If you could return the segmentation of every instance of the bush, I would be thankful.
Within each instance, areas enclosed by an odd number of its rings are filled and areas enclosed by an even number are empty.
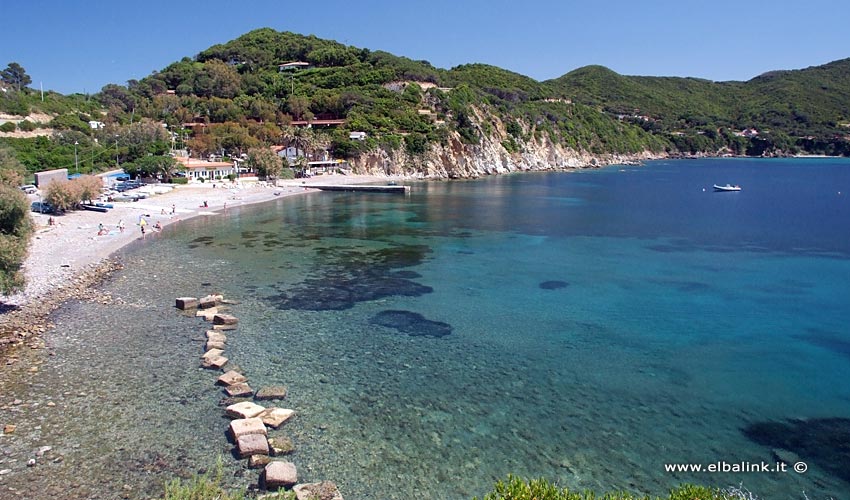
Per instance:
[[[561,489],[544,479],[527,481],[510,475],[506,480],[497,482],[492,492],[487,494],[483,500],[648,500],[648,497],[635,495],[623,492],[617,492],[599,495],[589,491],[579,492],[571,492],[567,488]],[[725,493],[715,489],[690,485],[682,485],[671,490],[667,500],[735,500],[742,498],[736,493]]]
[[[18,123],[18,128],[19,130],[28,132],[33,131],[37,128],[37,124],[31,121],[27,120],[22,120],[22,121]]]
[[[188,178],[184,177],[175,177],[170,179],[170,182],[174,184],[188,184]]]
[[[15,123],[13,122],[8,121],[0,125],[0,132],[14,132],[17,128]]]
[[[15,186],[0,184],[0,295],[20,291],[24,285],[24,276],[20,269],[27,254],[28,246],[32,232],[32,223],[29,212],[29,201],[23,193]]]
[[[197,475],[185,482],[178,480],[171,481],[166,484],[164,500],[242,500],[246,497],[241,493],[229,493],[221,485],[223,477],[223,467],[220,459],[216,465],[214,470],[209,473]],[[282,492],[267,498],[271,500],[294,500],[295,496],[293,492]]]

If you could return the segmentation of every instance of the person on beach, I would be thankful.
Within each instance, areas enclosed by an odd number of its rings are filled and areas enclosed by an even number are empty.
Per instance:
[[[167,215],[166,212],[165,208],[163,207],[161,210],[161,215]]]
[[[174,215],[176,211],[176,207],[174,203],[173,205],[172,203],[171,214]]]
[[[146,234],[145,225],[141,223],[140,228],[143,239],[144,241]]]
[[[160,231],[162,230],[162,226],[160,222],[158,221],[157,221],[154,226],[154,229],[159,232]]]
[[[100,223],[98,227],[98,236],[100,236],[106,234],[106,231],[104,227],[103,223]]]
[[[124,226],[123,219],[120,219],[117,224],[117,227],[122,234],[124,231]]]

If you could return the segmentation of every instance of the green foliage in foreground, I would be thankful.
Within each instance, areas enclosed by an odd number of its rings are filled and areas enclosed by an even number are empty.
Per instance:
[[[509,475],[505,481],[498,481],[491,492],[481,500],[653,500],[646,496],[638,496],[623,492],[617,492],[600,495],[590,491],[572,492],[565,488],[561,489],[544,479],[532,480],[528,481]],[[231,493],[222,488],[223,468],[220,460],[212,472],[195,476],[187,481],[173,480],[166,485],[164,500],[244,500],[245,496],[240,493]],[[753,495],[742,496],[742,492],[736,489],[726,491],[694,485],[681,485],[671,490],[668,496],[656,500],[738,500],[755,498]],[[277,500],[295,500],[295,493],[282,491],[270,498]]]
[[[207,473],[195,476],[185,481],[177,479],[168,482],[165,486],[164,500],[245,500],[245,495],[240,492],[229,492],[222,485],[224,471],[221,459],[220,458],[214,469]],[[270,497],[269,500],[295,500],[295,493],[282,491],[278,495]]]
[[[578,492],[572,492],[567,489],[561,489],[544,479],[532,480],[528,481],[509,475],[506,480],[497,482],[493,491],[485,496],[482,500],[651,500],[645,496],[636,496],[632,494],[623,492],[617,492],[598,495],[590,491]],[[738,500],[738,496],[727,494],[719,490],[699,486],[683,485],[672,490],[664,500]]]

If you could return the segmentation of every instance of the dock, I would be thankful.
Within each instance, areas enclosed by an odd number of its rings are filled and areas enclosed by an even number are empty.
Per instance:
[[[410,192],[410,186],[398,185],[364,185],[353,184],[349,185],[310,185],[306,187],[318,189],[325,191],[351,191],[362,192],[385,193],[390,193],[405,194]]]

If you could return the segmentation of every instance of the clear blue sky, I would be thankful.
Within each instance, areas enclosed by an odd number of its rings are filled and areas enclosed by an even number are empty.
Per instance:
[[[64,92],[97,92],[107,83],[126,84],[127,80],[141,78],[185,56],[192,56],[215,43],[224,43],[252,29],[264,27],[334,39],[347,44],[430,61],[435,66],[449,68],[460,64],[478,62],[497,65],[544,81],[584,65],[600,64],[627,75],[690,76],[720,81],[746,80],[770,70],[802,68],[850,57],[847,23],[850,18],[850,3],[846,0],[703,1],[637,0],[543,0],[505,1],[499,0],[361,1],[313,0],[301,1],[146,0],[142,1],[0,0],[0,69],[10,62],[19,62],[33,79],[32,86]]]

